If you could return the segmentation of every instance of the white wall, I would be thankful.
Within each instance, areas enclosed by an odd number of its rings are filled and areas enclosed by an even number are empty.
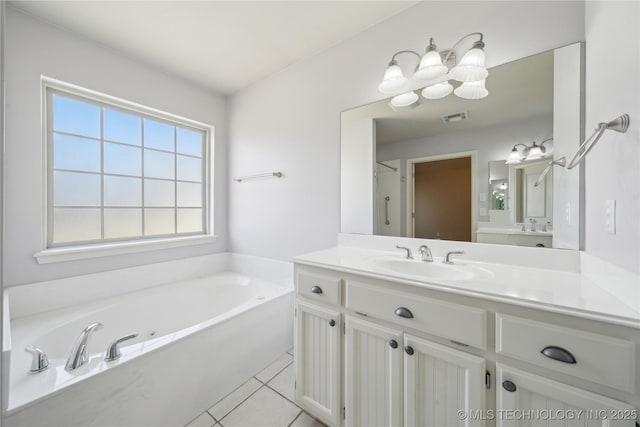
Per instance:
[[[235,94],[230,100],[230,176],[283,169],[287,180],[238,184],[230,181],[229,216],[230,247],[233,251],[286,260],[298,254],[336,245],[340,221],[340,178],[339,173],[340,151],[340,111],[384,98],[376,89],[391,55],[401,49],[423,50],[431,35],[441,49],[454,44],[461,36],[476,31],[484,32],[489,67],[582,40],[584,36],[584,6],[583,2],[565,1],[460,2],[430,1],[421,3],[361,33],[355,37]]]
[[[630,127],[625,134],[607,131],[586,158],[586,207],[585,250],[590,254],[637,273],[640,272],[640,45],[640,2],[610,1],[587,1],[585,14],[586,54],[586,104],[585,135],[589,136],[598,122],[609,121],[624,113],[630,115]],[[617,216],[616,235],[605,233],[605,200],[616,200]]]
[[[31,18],[8,7],[6,19],[6,110],[4,284],[10,286],[132,266],[224,251],[227,245],[226,224],[227,175],[226,164],[226,99],[197,86],[159,72],[147,66],[119,55],[103,46]],[[215,126],[215,199],[214,204],[215,232],[222,236],[216,243],[191,247],[44,265],[38,265],[32,254],[42,250],[43,179],[40,78],[41,74]]]

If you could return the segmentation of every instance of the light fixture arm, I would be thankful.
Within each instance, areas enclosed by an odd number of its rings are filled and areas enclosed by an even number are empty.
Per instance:
[[[484,48],[483,35],[482,33],[478,32],[474,32],[464,36],[455,43],[452,48],[450,48],[448,52],[443,61],[443,63],[447,63],[447,62],[454,51],[463,41],[469,37],[474,36],[479,36],[479,40],[475,41],[473,47],[476,48],[474,47]]]
[[[421,55],[414,51],[410,50],[403,50],[396,52],[392,57],[390,63],[389,61],[389,66],[393,65],[397,65],[397,62],[396,57],[401,54],[408,53],[410,53],[416,55],[418,59],[418,64],[419,64],[421,57]]]

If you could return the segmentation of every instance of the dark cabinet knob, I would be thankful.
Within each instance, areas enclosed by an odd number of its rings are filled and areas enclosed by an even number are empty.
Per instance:
[[[407,318],[413,318],[413,315],[411,311],[405,307],[398,307],[394,312],[395,315],[400,317]]]
[[[570,364],[576,364],[577,362],[574,356],[567,350],[563,348],[556,346],[547,346],[540,352],[545,356],[552,359],[562,362]]]
[[[502,385],[505,390],[509,392],[515,392],[517,388],[515,384],[512,382],[508,380],[506,380],[502,382]]]
[[[311,288],[311,292],[317,294],[321,294],[323,293],[322,289],[318,286],[312,286]]]
[[[405,348],[404,349],[407,354],[411,356],[412,355],[414,354],[414,349],[410,346],[405,346]]]
[[[329,325],[332,327],[334,327],[336,323],[334,319],[332,319],[329,321]]]
[[[398,345],[397,341],[392,339],[392,340],[389,341],[389,344],[391,348],[395,349],[399,346]]]

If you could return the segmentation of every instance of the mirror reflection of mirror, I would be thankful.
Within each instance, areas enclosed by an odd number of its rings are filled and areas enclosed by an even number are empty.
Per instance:
[[[556,138],[556,134],[571,126],[579,133],[579,122],[558,121],[554,105],[563,105],[580,110],[580,98],[562,92],[568,78],[580,84],[580,55],[568,62],[562,55],[563,48],[491,68],[486,81],[490,96],[479,100],[467,100],[451,97],[437,100],[421,99],[417,107],[400,112],[392,110],[386,100],[342,112],[342,197],[341,232],[466,241],[552,247],[554,229],[563,229],[555,223],[560,218],[572,227],[561,247],[578,248],[576,220],[553,207],[579,206],[569,196],[579,193],[577,178],[562,174],[550,174],[539,188],[533,185],[547,164],[560,151],[574,151],[579,139]],[[531,146],[551,138],[555,140],[545,144],[546,151],[543,158],[536,161],[527,159],[516,165],[507,165],[505,161],[516,144]],[[438,165],[439,171],[424,172],[427,162],[435,167],[438,163],[464,157],[469,159],[468,177],[461,179],[457,167]],[[431,176],[432,190],[421,190],[424,176]],[[554,87],[554,79],[562,76],[562,87]],[[580,45],[576,44],[571,52],[580,51]]]

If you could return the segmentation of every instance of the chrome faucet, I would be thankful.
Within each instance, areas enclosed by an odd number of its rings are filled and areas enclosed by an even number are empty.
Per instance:
[[[423,262],[433,262],[433,259],[431,251],[428,246],[422,244],[419,248],[419,252],[421,253]]]
[[[413,259],[413,257],[410,248],[397,245],[396,244],[396,248],[399,249],[404,250],[406,251],[406,255],[405,258],[408,259]]]
[[[25,349],[26,352],[32,354],[33,357],[30,369],[29,368],[28,374],[33,374],[41,372],[47,369],[49,365],[48,359],[44,351],[39,348],[32,345],[28,345]]]
[[[77,369],[86,363],[88,359],[87,350],[89,340],[93,332],[103,328],[103,324],[98,322],[89,325],[82,331],[70,353],[65,366],[65,370],[70,371]]]
[[[530,219],[531,225],[531,232],[535,232],[536,230],[536,220],[534,219]]]
[[[446,253],[443,263],[448,264],[453,264],[452,255],[461,255],[465,253],[462,251],[451,251]]]

